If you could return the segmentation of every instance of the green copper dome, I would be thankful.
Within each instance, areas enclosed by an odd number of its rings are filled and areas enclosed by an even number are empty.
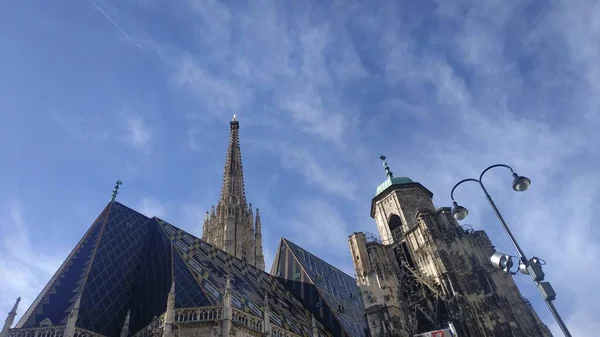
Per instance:
[[[381,193],[389,187],[393,185],[414,183],[411,179],[407,177],[394,177],[386,161],[385,162],[386,157],[383,155],[379,157],[383,161],[383,165],[386,173],[387,179],[378,186],[377,189],[376,196]]]
[[[376,195],[378,195],[388,188],[389,187],[393,185],[402,184],[406,184],[413,183],[413,182],[410,178],[406,177],[389,177],[377,187],[377,190]]]

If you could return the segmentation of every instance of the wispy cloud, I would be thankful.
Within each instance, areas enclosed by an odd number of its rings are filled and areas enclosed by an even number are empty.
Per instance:
[[[152,137],[153,135],[151,129],[140,115],[127,115],[125,118],[125,133],[123,138],[127,144],[135,149],[143,151],[147,153],[151,152]]]
[[[337,197],[351,200],[355,199],[356,184],[351,178],[351,172],[340,163],[338,161],[336,156],[327,157],[318,159],[317,153],[308,146],[303,146],[299,144],[281,143],[277,144],[261,141],[256,141],[251,143],[273,153],[278,160],[283,168],[299,172],[306,182],[322,191],[336,196]]]
[[[52,118],[57,122],[59,127],[71,137],[78,140],[87,140],[102,141],[111,138],[111,132],[101,124],[99,119],[92,115],[79,115],[75,116],[56,110],[52,110],[51,113]]]
[[[146,53],[143,47],[130,35],[115,21],[113,19],[97,2],[93,0],[88,0],[91,4],[102,16],[128,40],[135,46],[143,53]]]
[[[18,296],[22,297],[19,313],[23,313],[42,289],[46,282],[55,273],[67,253],[65,252],[60,253],[55,250],[63,247],[55,246],[53,252],[43,252],[33,244],[29,234],[29,229],[25,219],[21,205],[17,200],[13,200],[6,205],[3,205],[0,220],[3,225],[0,229],[2,239],[0,243],[0,307],[5,308],[11,308]]]
[[[486,181],[504,207],[514,212],[508,216],[523,241],[548,261],[547,270],[557,288],[571,295],[566,282],[572,282],[570,275],[558,271],[574,267],[585,268],[540,242],[563,242],[569,246],[585,245],[598,248],[586,233],[586,219],[574,222],[565,215],[549,216],[566,195],[556,196],[556,181],[563,182],[576,172],[586,173],[589,180],[596,176],[585,169],[595,165],[589,154],[597,152],[589,146],[598,125],[597,77],[598,49],[588,48],[597,32],[590,20],[583,20],[587,28],[573,18],[590,9],[580,1],[564,14],[562,6],[550,7],[536,14],[519,5],[494,2],[473,6],[460,3],[440,3],[438,7],[411,8],[408,13],[405,4],[388,4],[384,12],[352,5],[328,14],[327,21],[309,20],[298,11],[293,22],[283,19],[283,12],[261,3],[241,12],[218,7],[193,6],[206,26],[229,44],[207,41],[218,47],[212,55],[227,61],[210,62],[211,67],[233,64],[233,73],[221,68],[218,88],[228,88],[227,82],[245,93],[274,93],[275,99],[262,102],[280,113],[279,121],[287,120],[285,135],[275,134],[277,144],[270,147],[279,154],[283,167],[300,173],[306,181],[329,193],[343,197],[373,192],[356,185],[349,174],[340,173],[330,159],[335,150],[338,157],[355,156],[365,159],[365,146],[384,152],[397,163],[396,173],[415,176],[434,191],[439,191],[438,204],[448,205],[447,193],[455,181],[477,174],[479,169],[497,162],[506,162],[532,177],[538,190],[525,195],[511,195],[500,172],[490,174]],[[343,218],[323,202],[303,203],[311,215],[297,216],[291,234],[300,227],[308,247],[332,246],[331,236],[310,236],[312,223],[332,225],[328,229],[345,237],[346,226]],[[473,209],[471,219],[475,227],[487,229],[499,248],[509,248],[501,231],[491,224],[485,203],[473,189],[460,190],[461,200]],[[261,54],[240,58],[249,47],[233,42],[231,31],[236,28],[234,17],[245,23],[242,35],[260,47]],[[352,35],[341,24],[358,25],[373,43],[367,43],[361,55],[346,36]],[[382,97],[387,109],[400,108],[396,115],[392,110],[384,116],[372,113],[372,108],[382,106],[353,100],[352,95]],[[365,172],[364,161],[349,162],[346,158],[346,172],[362,172],[360,177],[368,178],[375,174]],[[379,93],[363,88],[346,91],[352,85],[376,83]],[[554,50],[545,50],[544,42],[567,50],[568,58]],[[542,20],[518,26],[514,22],[527,22],[527,15],[539,15]],[[522,277],[519,282],[527,295],[537,296]],[[357,121],[367,122],[367,134],[358,133]],[[271,40],[257,40],[259,30],[271,35]],[[553,35],[565,21],[567,27],[578,27]],[[428,20],[439,20],[438,28],[424,26]],[[254,14],[268,13],[264,21],[254,20]],[[535,304],[541,316],[549,317],[543,306]],[[567,314],[573,324],[578,318],[578,311]],[[590,283],[579,280],[578,287],[588,289]],[[294,136],[294,130],[317,138]],[[328,156],[316,155],[317,149],[328,152]],[[561,308],[569,308],[573,304],[558,302]],[[561,230],[564,223],[569,223],[569,233]],[[568,196],[576,200],[584,196],[580,193]],[[345,242],[336,246],[342,251],[347,248]],[[329,62],[330,57],[349,61]],[[301,138],[305,143],[284,141]],[[531,206],[523,211],[523,199]],[[362,65],[365,60],[372,62],[369,68]],[[315,7],[303,13],[320,12]],[[585,38],[575,31],[587,31]],[[597,195],[584,195],[597,201]],[[583,298],[575,302],[585,306]],[[349,16],[360,13],[361,19]],[[592,312],[595,305],[587,304]]]
[[[144,197],[138,202],[136,209],[139,212],[149,217],[153,217],[155,216],[162,219],[166,220],[169,213],[169,206],[164,203],[152,198]]]
[[[336,266],[345,272],[350,275],[354,275],[352,260],[347,258],[348,240],[348,236],[351,231],[345,220],[334,207],[324,199],[314,198],[310,199],[294,200],[296,206],[284,222],[290,229],[288,239],[308,250],[312,253],[318,256],[322,256],[331,263],[335,262]]]
[[[179,207],[179,217],[178,221],[176,225],[194,235],[198,237],[202,236],[203,225],[206,213],[210,209],[204,205],[196,203],[187,203],[189,204],[184,204]]]
[[[334,2],[327,4],[304,2],[282,7],[266,1],[252,1],[242,8],[216,1],[191,0],[177,3],[154,1],[136,7],[135,2],[119,3],[110,13],[130,34],[120,35],[138,37],[138,44],[164,64],[159,69],[170,69],[164,97],[155,97],[155,87],[146,91],[136,82],[147,101],[170,107],[168,131],[185,138],[159,144],[146,114],[130,119],[123,131],[129,145],[137,149],[164,146],[173,149],[188,141],[189,148],[203,154],[169,151],[171,166],[159,175],[191,176],[168,195],[180,195],[184,189],[218,190],[220,182],[205,178],[214,169],[208,158],[221,158],[224,150],[213,146],[234,112],[242,119],[242,143],[254,145],[254,161],[244,156],[245,170],[266,174],[253,176],[262,183],[276,172],[279,177],[275,188],[262,188],[249,194],[266,193],[270,200],[252,197],[264,211],[265,247],[275,247],[279,236],[286,236],[338,265],[351,265],[346,238],[355,229],[376,230],[367,208],[375,188],[384,177],[377,156],[386,154],[395,174],[415,178],[434,192],[437,206],[448,205],[451,186],[462,178],[476,176],[485,166],[503,161],[534,180],[527,193],[512,193],[508,171],[495,170],[486,177],[486,184],[527,253],[546,259],[545,271],[559,294],[557,304],[571,328],[592,331],[598,326],[590,313],[598,312],[600,299],[592,281],[598,278],[588,264],[598,252],[598,230],[593,227],[593,206],[600,201],[596,191],[600,118],[600,48],[600,8],[593,2],[580,0],[545,3],[508,3],[504,1],[383,1],[376,6],[358,1]],[[512,250],[476,185],[457,189],[457,199],[471,210],[467,223],[487,231],[499,250]],[[550,324],[553,320],[527,277],[517,277],[521,289],[533,302],[539,314]],[[183,219],[184,210],[154,204],[149,199],[138,206],[150,215],[173,213]],[[69,130],[85,129],[87,121],[62,125]],[[115,65],[115,78],[122,79],[122,70]],[[71,133],[85,138],[93,134],[79,131]],[[590,277],[576,277],[583,269]],[[155,27],[160,12],[161,28]],[[156,174],[156,167],[143,169]],[[199,216],[190,208],[189,217]]]

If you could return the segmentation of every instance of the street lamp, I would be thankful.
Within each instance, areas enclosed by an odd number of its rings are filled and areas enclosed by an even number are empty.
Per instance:
[[[456,188],[464,182],[476,182],[482,189],[488,201],[505,230],[518,254],[519,261],[519,265],[516,272],[510,271],[513,266],[512,257],[503,253],[495,253],[491,258],[491,262],[495,267],[513,275],[517,274],[520,271],[524,274],[530,275],[544,299],[548,307],[563,333],[567,337],[571,337],[570,333],[554,305],[552,301],[556,298],[556,294],[551,286],[549,282],[542,282],[545,277],[540,259],[535,257],[527,259],[525,254],[519,245],[482,182],[483,175],[492,168],[501,167],[507,168],[511,171],[513,178],[512,186],[514,191],[518,192],[522,192],[528,189],[531,184],[531,180],[526,177],[518,175],[510,166],[502,164],[498,164],[488,167],[483,171],[478,179],[471,178],[462,180],[455,185],[451,191],[451,197],[453,204],[451,213],[454,218],[459,221],[465,219],[468,214],[467,208],[459,205],[455,200],[453,194]]]

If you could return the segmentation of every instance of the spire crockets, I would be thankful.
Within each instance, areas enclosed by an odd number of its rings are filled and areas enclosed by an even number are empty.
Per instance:
[[[224,204],[230,203],[234,205],[246,205],[246,200],[244,186],[243,170],[239,140],[239,123],[234,115],[232,120],[230,122],[230,129],[229,142],[224,169],[223,183],[219,203]]]
[[[239,141],[239,122],[234,115],[230,123],[229,143],[224,167],[222,188],[216,211],[213,205],[212,212],[205,217],[202,236],[204,240],[232,255],[243,260],[248,263],[264,270],[264,259],[262,251],[262,234],[258,225],[258,233],[255,229],[254,218],[251,207],[246,201],[241,153]]]
[[[63,335],[63,337],[74,337],[75,335],[76,324],[78,320],[80,307],[81,303],[81,293],[80,293],[73,306],[67,320]]]
[[[17,309],[21,299],[22,298],[18,297],[12,309],[9,313],[4,325],[0,333],[0,337],[7,337],[8,335],[9,330],[11,327],[17,314]]]
[[[263,271],[265,268],[265,264],[263,252],[262,241],[262,226],[260,218],[259,210],[257,207],[256,211],[255,226],[255,250],[256,262],[255,266]]]

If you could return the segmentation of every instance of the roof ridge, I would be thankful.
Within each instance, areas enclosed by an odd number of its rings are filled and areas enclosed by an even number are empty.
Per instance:
[[[178,253],[202,290],[211,292],[210,289],[204,289],[207,283],[216,288],[215,291],[222,295],[223,273],[233,275],[232,286],[233,295],[242,302],[242,307],[246,307],[252,315],[258,315],[257,310],[264,316],[264,307],[263,303],[264,293],[268,293],[270,298],[275,298],[276,302],[269,306],[269,310],[281,322],[276,324],[294,331],[294,326],[303,332],[303,328],[311,328],[311,315],[307,312],[307,308],[293,295],[278,278],[263,270],[245,262],[215,246],[159,218],[163,232],[173,244],[177,250],[186,250]],[[241,273],[236,273],[237,262],[245,268],[248,275]],[[203,270],[196,270],[189,261],[192,260]],[[203,275],[205,282],[198,282],[196,274]],[[218,254],[211,259],[212,267],[206,263],[206,259],[210,259],[213,253]],[[218,253],[227,257],[226,261],[222,261]],[[249,283],[238,285],[241,279]],[[212,253],[206,252],[209,247]],[[167,226],[171,227],[174,232],[168,229]],[[250,289],[243,289],[246,285]],[[252,293],[255,296],[247,296]],[[182,252],[186,257],[181,256]],[[210,294],[215,298],[215,294]]]
[[[73,258],[75,257],[89,237],[93,232],[96,227],[101,225],[101,220],[104,214],[104,224],[107,220],[112,206],[112,202],[109,202],[102,211],[96,218],[63,262],[58,269],[46,284],[42,290],[26,311],[21,317],[15,326],[15,328],[22,328],[31,318],[42,304],[43,299],[47,297],[55,284],[68,270],[68,268],[72,263]],[[93,244],[97,245],[98,241]],[[84,286],[78,286],[82,288]]]
[[[348,274],[331,263],[330,263],[316,255],[312,253],[308,250],[290,240],[285,238],[286,237],[282,237],[282,240],[284,240],[301,249],[314,257],[327,264],[346,276],[354,280],[356,280],[355,278]]]

